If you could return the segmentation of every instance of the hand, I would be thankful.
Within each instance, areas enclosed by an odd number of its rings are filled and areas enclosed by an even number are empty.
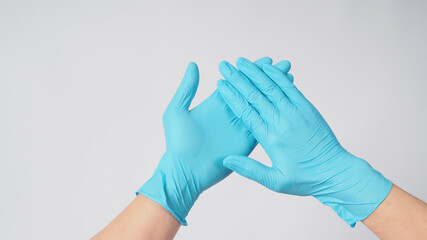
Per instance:
[[[309,195],[313,196],[326,205],[331,207],[342,219],[352,226],[357,222],[367,217],[384,200],[391,188],[392,183],[375,170],[365,161],[352,155],[341,146],[330,128],[318,111],[303,95],[290,80],[289,76],[275,67],[268,64],[262,65],[262,70],[257,66],[246,59],[240,58],[237,62],[238,70],[225,61],[220,64],[220,71],[227,81],[222,80],[218,81],[218,90],[235,115],[240,118],[264,149],[271,159],[272,167],[266,166],[245,156],[229,156],[224,161],[224,166],[277,192],[304,196]]]
[[[157,202],[173,214],[183,225],[187,225],[185,218],[199,195],[205,190],[222,180],[232,172],[223,166],[222,161],[225,157],[231,154],[249,155],[257,143],[252,135],[227,106],[217,91],[197,107],[189,111],[189,107],[197,89],[199,78],[198,69],[196,63],[190,63],[183,80],[165,112],[163,118],[167,149],[152,177],[140,188],[138,192]],[[271,65],[271,58],[263,58],[253,63],[259,66],[266,64]],[[282,62],[276,66],[286,73],[289,69],[289,62]]]

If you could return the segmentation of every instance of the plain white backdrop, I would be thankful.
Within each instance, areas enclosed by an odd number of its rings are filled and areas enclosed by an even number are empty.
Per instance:
[[[219,78],[218,65],[221,60],[234,61],[241,56],[254,60],[268,55],[276,61],[286,59],[291,61],[296,84],[324,116],[344,147],[354,154],[365,159],[396,184],[423,200],[427,200],[426,182],[427,90],[427,5],[425,1],[170,1],[38,1],[0,0],[0,239],[88,239],[115,217],[135,196],[135,191],[150,177],[165,149],[161,117],[184,73],[189,60],[196,62],[200,69],[200,85],[193,106],[207,98],[215,89]],[[353,230],[331,210],[310,197],[296,197],[275,193],[235,174],[201,195],[187,218],[189,226],[180,228],[177,239],[376,239],[360,222]],[[268,158],[258,146],[251,156],[268,164]]]

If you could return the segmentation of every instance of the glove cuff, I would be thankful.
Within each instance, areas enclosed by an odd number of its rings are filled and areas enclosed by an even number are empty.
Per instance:
[[[337,185],[327,193],[314,196],[324,204],[330,207],[348,224],[353,228],[359,220],[360,221],[366,218],[379,206],[389,193],[393,185],[391,181],[383,176],[382,174],[373,168],[364,160],[356,157],[347,152],[344,159],[341,161],[349,161],[350,165],[341,173],[347,177],[340,176],[340,178],[345,179],[342,184]]]
[[[187,222],[185,219],[197,199],[199,195],[197,188],[196,189],[191,173],[190,175],[180,163],[177,157],[170,153],[166,152],[162,158],[159,165],[152,176],[135,194],[142,194],[147,197],[163,206],[167,210],[172,213],[175,217],[182,225],[187,226]],[[163,165],[168,165],[168,167],[162,168]],[[169,165],[174,163],[174,166]]]

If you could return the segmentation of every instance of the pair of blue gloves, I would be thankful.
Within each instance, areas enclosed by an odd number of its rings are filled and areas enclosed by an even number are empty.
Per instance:
[[[236,62],[237,68],[227,62],[221,62],[219,68],[224,80],[218,80],[218,89],[209,98],[193,109],[189,111],[190,104],[196,93],[199,80],[199,73],[196,63],[190,63],[179,87],[163,115],[163,119],[167,149],[153,175],[137,192],[146,196],[170,211],[182,225],[187,225],[185,218],[200,194],[229,175],[232,171],[257,182],[276,192],[304,196],[313,196],[324,204],[330,207],[346,222],[352,227],[359,221],[364,219],[372,213],[385,198],[391,189],[392,183],[365,161],[352,155],[341,146],[331,129],[318,111],[293,84],[293,76],[288,73],[291,66],[288,61],[281,61],[273,66],[270,58],[266,57],[253,62],[241,57]],[[268,167],[253,159],[247,157],[259,142],[272,161],[272,167]]]

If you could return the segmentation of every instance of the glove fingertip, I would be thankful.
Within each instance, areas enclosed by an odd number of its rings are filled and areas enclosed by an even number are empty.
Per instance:
[[[229,156],[227,157],[223,160],[223,164],[226,168],[227,167],[233,163],[234,159],[234,158],[233,156]]]
[[[239,165],[239,158],[243,157],[242,156],[232,155],[228,156],[223,160],[223,166],[224,166],[234,171],[238,169],[240,169]]]
[[[222,87],[225,83],[225,80],[221,79],[220,78],[217,82],[217,86],[218,88]]]

